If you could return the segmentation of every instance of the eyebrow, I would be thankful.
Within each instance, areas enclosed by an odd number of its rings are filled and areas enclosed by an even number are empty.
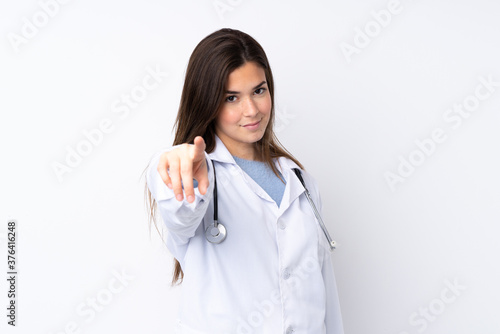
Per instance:
[[[253,86],[253,90],[260,88],[262,85],[266,84],[266,81],[262,81],[261,83],[254,87]],[[229,94],[238,94],[241,92],[233,91],[227,91],[224,93]]]

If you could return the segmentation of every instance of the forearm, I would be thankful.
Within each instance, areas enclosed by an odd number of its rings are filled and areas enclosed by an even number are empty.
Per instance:
[[[194,187],[195,199],[191,204],[187,201],[185,195],[183,201],[178,201],[175,197],[174,191],[166,186],[157,170],[160,155],[177,147],[175,146],[157,153],[151,160],[147,170],[147,185],[153,197],[156,201],[158,211],[169,233],[173,234],[173,239],[180,245],[187,243],[194,234],[207,210],[209,204],[213,196],[214,180],[213,164],[205,151],[205,155],[207,166],[209,186],[204,196],[200,193],[198,187]]]

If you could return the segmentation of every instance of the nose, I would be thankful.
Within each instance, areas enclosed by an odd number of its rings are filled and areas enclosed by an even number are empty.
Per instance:
[[[244,116],[253,117],[257,114],[259,113],[258,105],[257,104],[252,98],[247,98],[245,103],[243,105],[243,114]]]

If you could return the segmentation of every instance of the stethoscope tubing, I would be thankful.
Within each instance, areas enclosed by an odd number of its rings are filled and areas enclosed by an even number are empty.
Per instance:
[[[308,190],[307,189],[305,190],[306,196],[313,210],[317,220],[320,225],[325,236],[327,238],[330,249],[332,252],[336,247],[336,243],[331,237],[326,227],[311,198]]]
[[[217,188],[217,182],[216,178],[214,162],[212,160],[212,166],[214,173],[214,189],[213,193],[214,207],[213,224],[209,225],[205,231],[205,235],[207,240],[212,243],[216,243],[217,244],[222,242],[226,238],[227,232],[225,226],[222,224],[218,223],[218,211]]]
[[[293,169],[304,187],[306,197],[312,208],[316,218],[326,238],[327,238],[330,249],[330,251],[333,251],[336,247],[336,243],[331,237],[313,201],[302,177],[298,168]]]
[[[206,229],[205,234],[206,238],[209,242],[217,244],[222,242],[226,237],[227,233],[226,229],[224,225],[218,222],[218,208],[217,189],[217,185],[214,162],[212,160],[212,166],[214,173],[214,188],[213,195],[214,205],[213,224],[209,225]],[[336,247],[336,243],[331,237],[312,199],[303,179],[301,175],[300,169],[296,168],[292,168],[304,187],[306,197],[321,228],[325,236],[328,241],[330,251],[333,251]]]

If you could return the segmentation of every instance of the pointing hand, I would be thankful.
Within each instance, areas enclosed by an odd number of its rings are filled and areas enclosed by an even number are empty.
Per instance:
[[[201,194],[205,194],[209,186],[208,173],[204,151],[206,147],[203,137],[197,136],[194,140],[194,144],[189,144],[185,143],[173,150],[168,152],[164,152],[160,157],[159,163],[157,169],[164,183],[171,189],[173,189],[177,200],[182,201],[183,196],[182,185],[189,204],[194,201],[194,195],[193,178],[198,181],[198,188]]]

